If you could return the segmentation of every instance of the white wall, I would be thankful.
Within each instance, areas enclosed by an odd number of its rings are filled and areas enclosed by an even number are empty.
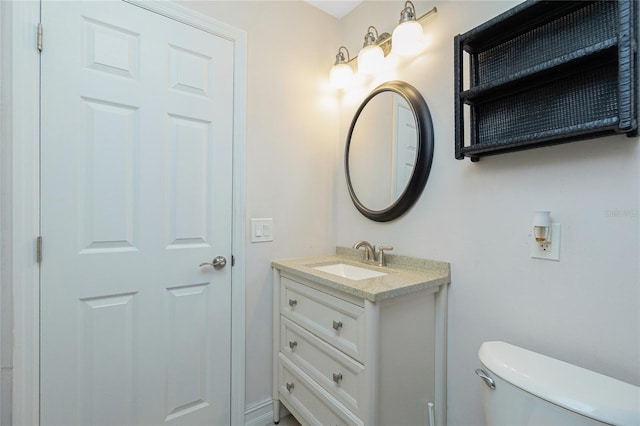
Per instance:
[[[196,1],[179,3],[247,32],[247,90],[246,183],[247,239],[250,218],[271,217],[274,221],[274,242],[247,244],[246,273],[246,405],[250,406],[271,396],[272,283],[270,262],[274,259],[325,254],[333,251],[332,204],[335,182],[335,152],[339,106],[335,93],[328,88],[327,74],[339,46],[337,20],[300,1],[230,1]]]
[[[640,139],[618,136],[484,158],[478,163],[454,160],[454,109],[453,38],[517,4],[512,1],[466,1],[430,2],[417,1],[416,6],[419,15],[436,5],[439,12],[425,23],[425,30],[434,37],[430,50],[381,77],[402,79],[418,88],[429,105],[435,129],[435,154],[431,174],[420,200],[407,214],[392,223],[374,223],[360,216],[348,197],[342,169],[336,168],[337,189],[335,195],[334,228],[336,245],[350,245],[361,239],[396,247],[393,253],[451,261],[452,279],[449,296],[448,395],[448,420],[451,425],[484,425],[480,398],[481,382],[473,372],[478,367],[477,348],[485,340],[504,340],[640,386]],[[393,30],[403,3],[399,1],[367,1],[340,21],[341,41],[356,55],[367,27],[374,24],[381,32]],[[551,209],[553,220],[562,223],[561,257],[559,262],[530,259],[530,236],[533,213],[538,209]],[[345,138],[353,113],[362,99],[379,81],[361,82],[343,95],[340,123],[340,146],[334,162],[341,165]]]

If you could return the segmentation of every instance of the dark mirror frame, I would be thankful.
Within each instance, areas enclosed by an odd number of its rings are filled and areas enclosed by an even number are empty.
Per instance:
[[[382,84],[375,88],[362,103],[358,109],[351,123],[347,138],[345,150],[345,172],[348,190],[355,207],[366,217],[374,221],[383,222],[394,220],[403,214],[417,201],[425,186],[430,173],[433,158],[434,146],[434,137],[433,126],[430,111],[424,99],[417,89],[406,82],[398,81],[391,81]],[[371,210],[360,201],[355,193],[350,179],[349,162],[349,150],[354,129],[360,115],[368,103],[377,95],[384,92],[391,92],[396,93],[404,98],[410,106],[416,123],[417,143],[417,149],[415,166],[411,177],[400,197],[390,206],[382,210]]]

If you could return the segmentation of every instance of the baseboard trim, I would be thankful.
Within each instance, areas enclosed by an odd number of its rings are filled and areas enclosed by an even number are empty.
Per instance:
[[[267,399],[248,405],[245,412],[245,426],[265,426],[273,424],[273,402],[272,398],[267,398]]]
[[[273,398],[265,398],[267,399],[248,405],[245,412],[245,426],[266,426],[273,425]],[[281,418],[289,415],[288,410],[281,404],[280,406]]]

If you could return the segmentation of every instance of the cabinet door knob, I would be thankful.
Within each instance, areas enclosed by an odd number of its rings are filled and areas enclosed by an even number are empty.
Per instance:
[[[338,331],[342,328],[343,324],[341,321],[335,321],[334,319],[333,324],[333,329],[337,331]]]
[[[295,299],[289,299],[288,303],[290,307],[293,307],[297,305],[297,300]]]
[[[297,346],[297,341],[289,341],[289,346],[292,351],[294,351]]]
[[[333,373],[333,380],[336,384],[340,384],[341,380],[342,382],[343,377],[342,373]]]
[[[294,388],[294,383],[286,383],[286,385],[285,385],[288,392],[291,392]]]

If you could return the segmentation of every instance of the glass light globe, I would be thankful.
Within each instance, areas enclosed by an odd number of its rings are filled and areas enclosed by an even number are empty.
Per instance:
[[[384,59],[384,55],[383,51],[381,47],[376,45],[369,45],[362,48],[358,55],[358,72],[365,74],[374,74],[382,68],[383,63]]]
[[[422,46],[423,40],[423,30],[421,24],[414,20],[401,23],[394,29],[392,37],[393,46],[392,48],[394,53],[403,56],[410,56],[419,52]]]
[[[333,88],[339,89],[343,89],[349,86],[352,80],[353,76],[353,72],[352,67],[344,63],[340,63],[335,65],[331,68],[329,77],[330,83]]]

